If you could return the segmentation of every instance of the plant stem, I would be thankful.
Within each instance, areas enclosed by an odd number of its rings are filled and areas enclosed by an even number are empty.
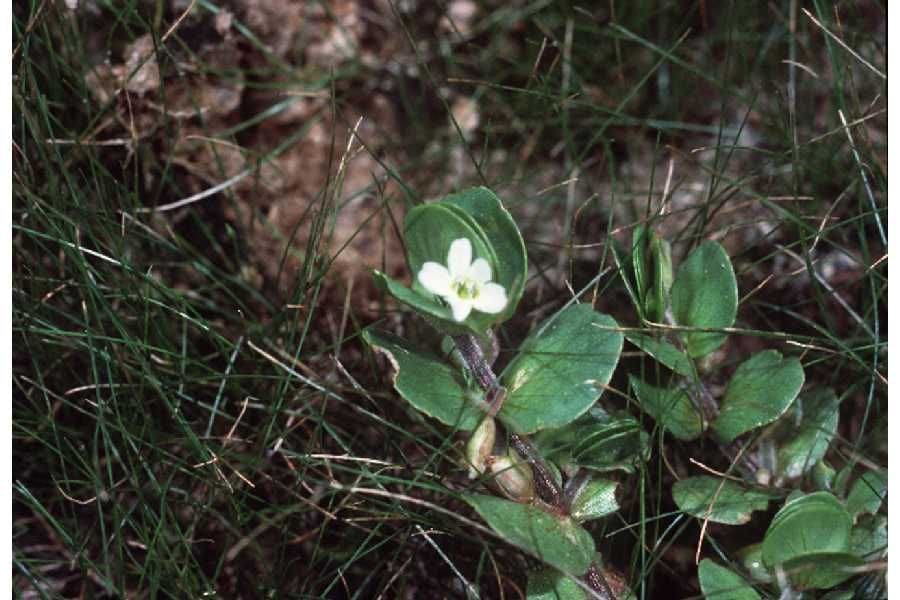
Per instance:
[[[511,433],[509,437],[511,443],[516,450],[532,467],[536,489],[540,499],[561,514],[569,515],[569,507],[548,466],[528,438],[519,434]]]
[[[485,399],[489,406],[487,413],[490,417],[494,417],[499,411],[506,397],[506,390],[499,382],[476,339],[470,335],[453,336],[454,343],[462,356],[470,372],[478,382],[481,387],[488,393]]]
[[[719,413],[719,407],[717,401],[708,388],[702,381],[697,381],[698,386],[696,398],[702,412],[704,419],[709,423],[713,422],[717,417]]]
[[[474,336],[466,334],[454,336],[452,338],[457,348],[461,354],[470,372],[484,389],[489,390],[494,388],[501,387],[498,379],[487,362],[480,346]]]
[[[539,498],[561,514],[568,514],[568,508],[563,499],[562,491],[552,476],[552,472],[542,457],[527,437],[520,434],[510,433],[510,442],[517,451],[533,468]],[[505,399],[505,390],[484,357],[480,347],[474,337],[470,335],[453,336],[454,342],[471,374],[488,393],[488,400],[493,410],[497,395]]]
[[[570,514],[570,507],[560,487],[556,482],[548,465],[529,439],[522,434],[510,433],[509,438],[512,445],[516,450],[532,467],[537,495],[545,503],[556,513],[566,516]],[[467,369],[487,393],[490,407],[489,412],[492,417],[499,411],[506,396],[506,391],[492,370],[474,336],[464,334],[453,336],[453,340],[462,357]],[[589,585],[595,596],[601,600],[615,600],[615,596],[595,562],[582,578]]]
[[[720,410],[719,404],[709,389],[702,381],[698,381],[696,387],[692,386],[688,388],[688,393],[692,395],[703,416],[706,423],[712,423],[718,417]],[[718,444],[720,450],[725,457],[732,461],[742,459],[744,468],[748,470],[754,478],[759,466],[756,460],[748,454],[744,454],[742,443],[736,440],[730,444]]]
[[[615,600],[616,597],[602,573],[595,563],[592,563],[588,571],[584,576],[584,580],[591,588],[595,592],[595,596],[603,600]]]

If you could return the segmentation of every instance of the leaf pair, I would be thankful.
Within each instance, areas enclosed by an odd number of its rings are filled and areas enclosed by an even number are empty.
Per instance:
[[[507,389],[507,397],[498,416],[509,429],[518,433],[528,433],[567,425],[586,412],[598,399],[616,367],[623,343],[622,335],[611,317],[597,313],[585,305],[572,305],[545,321],[525,341],[518,356],[512,361],[500,378]],[[394,369],[394,385],[401,396],[422,412],[454,427],[470,431],[477,425],[485,408],[481,390],[469,388],[461,374],[431,353],[414,348],[401,338],[370,328],[363,331],[363,338],[371,346],[388,357]]]
[[[724,342],[726,333],[709,329],[723,329],[733,325],[737,306],[737,284],[731,263],[724,249],[716,242],[705,242],[695,249],[679,267],[677,274],[672,282],[671,253],[667,245],[650,228],[636,227],[634,234],[632,261],[634,284],[625,283],[645,309],[638,311],[657,322],[664,322],[667,308],[672,321],[681,328],[674,333],[682,348],[663,338],[635,332],[627,336],[632,343],[684,380],[680,384],[670,387],[660,387],[630,375],[630,385],[645,411],[679,439],[691,440],[700,436],[707,426],[694,398],[698,392],[689,388],[698,380],[693,360],[710,354]]]
[[[863,560],[851,552],[850,537],[853,521],[845,506],[829,492],[816,492],[790,499],[774,517],[765,535],[762,545],[762,560],[770,567],[781,566],[787,573],[794,585],[802,589],[821,589],[833,587],[854,575],[854,568],[863,564]]]
[[[650,229],[639,225],[634,232],[630,269],[626,270],[620,249],[613,254],[621,271],[630,273],[631,277],[622,277],[627,289],[641,317],[657,323],[664,322],[669,307],[674,324],[685,329],[677,333],[689,358],[700,358],[712,352],[722,344],[728,335],[724,332],[711,330],[728,328],[734,324],[737,307],[737,283],[729,257],[721,245],[713,241],[706,241],[692,251],[680,266],[673,280],[670,245]],[[647,345],[654,348],[645,348],[640,339],[653,339],[638,335],[635,343],[662,363],[685,376],[689,376],[693,371],[679,350],[667,342]]]
[[[507,395],[499,417],[511,431],[526,433],[563,426],[575,420],[593,405],[610,379],[621,352],[623,338],[614,319],[582,305],[572,305],[546,320],[525,341],[501,377]],[[461,322],[454,321],[450,309],[415,281],[410,289],[381,273],[375,272],[376,281],[396,299],[414,309],[448,335],[471,334],[482,335],[490,328],[511,316],[523,293],[527,267],[527,260],[523,240],[514,222],[493,191],[480,187],[447,196],[442,201],[415,207],[405,218],[404,231],[410,267],[416,274],[427,261],[444,262],[452,242],[461,238],[469,239],[475,256],[488,262],[496,281],[507,290],[507,307],[497,315],[474,312]],[[388,356],[394,368],[394,384],[400,395],[422,412],[460,429],[471,430],[476,426],[485,407],[482,390],[469,388],[464,378],[433,354],[413,347],[400,338],[369,328],[363,334],[364,340],[372,347]]]
[[[711,425],[720,440],[728,444],[742,434],[775,421],[785,413],[799,393],[804,381],[804,372],[799,360],[794,357],[785,358],[776,350],[767,350],[756,354],[739,366],[730,380],[720,407],[719,415]],[[694,400],[701,392],[690,380],[685,380],[681,386],[666,388],[655,386],[630,375],[630,384],[645,411],[679,439],[691,440],[700,436],[704,430],[705,424]]]
[[[794,586],[800,589],[825,589],[833,587],[855,575],[867,556],[883,552],[886,548],[887,519],[876,516],[862,518],[857,526],[853,525],[854,516],[879,510],[885,477],[867,473],[854,487],[858,495],[874,499],[864,510],[858,507],[852,491],[845,504],[828,491],[792,495],[770,522],[762,543],[745,549],[745,565],[752,565],[748,570],[759,580],[771,580],[771,574],[777,568],[783,569]],[[737,524],[748,522],[751,510],[765,510],[769,497],[765,492],[750,490],[734,482],[705,477],[696,477],[679,481],[672,493],[681,509],[695,516],[722,523]],[[730,597],[752,600],[760,597],[739,575],[709,560],[700,564],[700,582],[705,595],[710,598],[727,591]]]

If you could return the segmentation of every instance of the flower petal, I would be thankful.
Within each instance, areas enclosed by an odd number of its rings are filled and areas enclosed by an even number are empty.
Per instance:
[[[470,300],[465,300],[455,296],[448,296],[446,299],[450,306],[452,311],[454,320],[458,322],[462,322],[467,318],[471,311],[474,303]]]
[[[450,246],[447,259],[447,263],[451,277],[455,278],[466,274],[472,261],[472,247],[470,241],[466,238],[460,238],[453,241]]]
[[[418,274],[418,281],[425,289],[434,294],[441,296],[446,296],[451,294],[451,275],[447,268],[440,264],[435,262],[430,261],[423,264],[421,269]]]
[[[474,300],[474,305],[475,309],[481,312],[493,314],[499,313],[505,308],[508,301],[506,291],[501,285],[494,283],[486,283],[481,287],[480,292]]]
[[[483,258],[477,258],[472,264],[469,269],[468,274],[470,277],[480,283],[486,283],[490,281],[492,277],[491,268],[488,262]]]

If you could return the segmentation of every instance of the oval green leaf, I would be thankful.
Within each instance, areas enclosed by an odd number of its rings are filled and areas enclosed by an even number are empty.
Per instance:
[[[699,580],[704,597],[708,600],[761,600],[759,594],[739,575],[709,559],[704,559],[699,563],[698,572]]]
[[[702,416],[685,389],[669,389],[657,387],[643,381],[629,374],[629,382],[644,411],[652,417],[664,428],[673,434],[676,438],[687,441],[695,439],[703,433],[704,425]]]
[[[373,276],[376,286],[402,303],[413,309],[430,322],[438,329],[452,335],[473,333],[472,329],[466,325],[468,319],[463,323],[454,322],[450,308],[440,303],[431,296],[412,290],[396,280],[379,271],[375,270]]]
[[[819,460],[813,467],[811,477],[815,487],[819,490],[832,491],[834,482],[836,477],[836,472],[834,468],[824,460]]]
[[[523,342],[519,355],[509,364],[502,377],[508,393],[499,416],[514,432],[528,433],[568,424],[583,414],[596,402],[612,375],[622,350],[623,337],[614,318],[593,311],[587,304],[570,305],[545,321]]]
[[[676,482],[672,489],[673,499],[680,510],[699,519],[708,519],[713,522],[731,525],[740,525],[748,522],[753,511],[767,510],[770,494],[744,486],[734,481],[706,476],[694,476]]]
[[[611,254],[616,265],[617,271],[622,280],[622,282],[635,310],[640,318],[644,319],[644,308],[641,300],[638,296],[637,285],[634,279],[634,273],[633,269],[629,264],[629,257],[624,245],[614,238],[610,238],[611,242],[610,246]]]
[[[647,316],[654,321],[659,323],[664,322],[666,310],[669,304],[669,295],[673,280],[673,272],[670,243],[653,232],[653,236],[651,240],[651,254],[653,273],[653,279],[646,302],[647,308]]]
[[[887,493],[887,475],[880,472],[870,471],[863,474],[853,485],[847,497],[846,506],[849,513],[854,520],[861,514],[874,514],[878,512]]]
[[[887,551],[888,537],[887,527],[888,519],[882,515],[868,515],[860,518],[858,523],[852,528],[850,536],[850,551],[854,554],[867,560],[880,560]]]
[[[718,329],[732,326],[736,317],[737,301],[737,283],[730,259],[722,246],[709,240],[696,248],[680,266],[671,288],[671,304],[676,323],[681,326],[705,329]],[[691,331],[683,335],[689,355],[696,358],[709,354],[721,345],[726,337],[726,333],[703,331]]]
[[[629,332],[625,336],[630,342],[662,364],[673,371],[683,376],[691,378],[694,374],[692,362],[683,352],[667,341],[654,338],[648,335],[633,332]]]
[[[575,576],[582,576],[589,568],[595,553],[594,541],[590,534],[571,517],[553,515],[534,505],[517,503],[492,496],[477,494],[468,494],[463,497],[469,503],[500,537],[565,573]]]
[[[639,464],[650,458],[649,436],[641,427],[638,421],[626,413],[612,415],[598,407],[593,407],[589,412],[572,423],[560,428],[544,430],[534,436],[533,441],[544,455],[562,465],[577,466],[603,472],[617,470],[633,473]]]
[[[388,333],[369,328],[362,332],[363,340],[376,351],[386,356],[393,368],[393,384],[398,393],[418,410],[450,426],[464,430],[473,430],[482,418],[484,411],[475,404],[481,400],[481,392],[467,389],[464,380],[459,373],[430,353],[413,348],[403,339]]]
[[[592,478],[583,485],[571,502],[570,513],[573,518],[580,522],[584,522],[606,516],[615,512],[620,508],[616,498],[616,490],[619,484],[615,481],[599,478]]]
[[[848,551],[852,519],[840,501],[828,492],[816,492],[811,494],[800,496],[787,502],[774,517],[763,539],[762,556],[765,563],[771,567],[807,555],[827,553],[840,553]]]
[[[507,290],[508,305],[500,315],[494,315],[494,322],[503,321],[513,314],[522,295],[527,277],[527,255],[523,239],[512,217],[492,191],[484,187],[477,187],[447,196],[442,202],[459,208],[466,212],[480,229],[495,253],[498,267],[495,280]]]
[[[753,581],[764,583],[769,583],[773,581],[773,576],[762,560],[762,543],[757,543],[749,546],[745,547],[738,551],[737,556],[745,570]]]
[[[834,590],[829,592],[823,596],[821,596],[820,600],[853,600],[855,594],[853,590]]]
[[[785,562],[783,568],[793,585],[799,589],[826,589],[837,585],[858,574],[858,567],[864,564],[863,560],[851,553],[821,553],[801,556]]]
[[[799,477],[812,469],[824,456],[836,432],[838,421],[839,400],[832,389],[819,388],[800,394],[773,436],[779,439],[777,454],[777,472],[780,477],[789,478]]]
[[[527,595],[527,600],[587,600],[588,596],[579,583],[552,567],[530,572],[528,576]]]
[[[649,254],[650,238],[652,231],[648,228],[642,225],[636,225],[632,233],[632,268],[635,284],[635,291],[639,301],[643,306],[646,302],[647,291],[650,284],[650,275]]]
[[[785,412],[797,396],[804,382],[804,372],[799,360],[795,357],[785,358],[776,350],[766,350],[756,354],[738,367],[728,385],[719,415],[711,426],[725,443],[729,443],[743,433],[773,422]]]
[[[847,464],[837,472],[832,481],[833,493],[839,497],[845,497],[855,466],[853,462]]]

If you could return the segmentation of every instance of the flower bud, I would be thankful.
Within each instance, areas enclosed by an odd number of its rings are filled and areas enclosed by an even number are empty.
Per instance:
[[[511,500],[518,502],[530,502],[534,496],[534,489],[533,474],[531,468],[528,464],[510,456],[510,455],[493,457],[489,462],[489,470],[494,477],[493,481],[502,493]]]
[[[469,465],[469,477],[473,479],[476,478],[485,472],[488,459],[493,452],[496,434],[496,425],[494,419],[488,416],[484,418],[472,434],[466,446],[466,455]]]

